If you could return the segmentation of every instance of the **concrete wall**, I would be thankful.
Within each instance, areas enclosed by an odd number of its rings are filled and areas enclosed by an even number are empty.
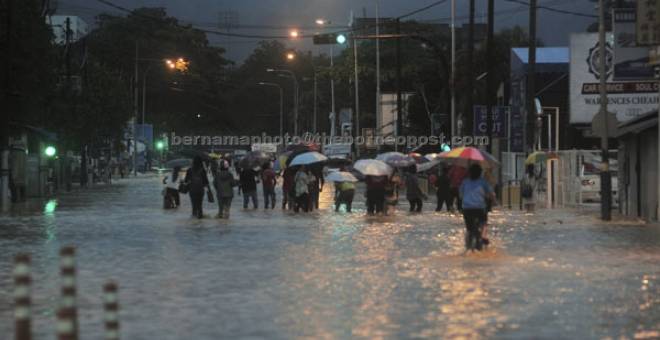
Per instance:
[[[622,180],[619,181],[620,207],[620,212],[626,216],[639,217],[648,221],[658,221],[657,211],[658,199],[657,193],[658,173],[658,133],[653,127],[638,134],[630,134],[621,139],[619,156],[620,174]]]

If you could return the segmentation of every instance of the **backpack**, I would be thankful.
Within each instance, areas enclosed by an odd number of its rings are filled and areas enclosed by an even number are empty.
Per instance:
[[[533,195],[533,188],[531,184],[530,184],[526,181],[525,180],[522,184],[521,190],[521,194],[523,198],[531,198]]]

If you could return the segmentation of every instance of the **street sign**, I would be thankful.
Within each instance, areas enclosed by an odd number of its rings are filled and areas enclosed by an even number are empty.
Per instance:
[[[660,45],[660,1],[654,0],[646,0],[642,1],[637,1],[637,18],[636,39],[638,45]]]
[[[507,138],[507,118],[510,112],[510,107],[506,106],[494,106],[492,109],[492,137],[497,138]],[[473,110],[474,114],[474,119],[473,134],[476,136],[484,136],[488,135],[487,130],[487,115],[486,106],[476,105]]]
[[[607,117],[607,136],[614,137],[616,133],[619,122],[618,121],[615,113],[609,112],[606,117],[602,112],[598,112],[594,117],[591,124],[592,134],[601,137],[605,134],[605,123],[604,118]]]
[[[256,144],[252,144],[251,149],[253,151],[259,151],[267,153],[276,153],[277,151],[277,144],[271,143],[260,143]]]
[[[613,28],[614,38],[614,50],[613,59],[614,68],[613,72],[615,81],[628,80],[647,80],[652,78],[653,74],[652,68],[648,66],[649,58],[648,48],[644,46],[637,46],[635,38],[636,34],[636,13],[634,8],[628,8],[624,9],[614,9],[614,24]]]

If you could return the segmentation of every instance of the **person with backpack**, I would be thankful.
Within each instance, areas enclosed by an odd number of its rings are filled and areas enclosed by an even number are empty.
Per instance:
[[[535,168],[534,164],[527,164],[525,175],[521,183],[521,196],[523,200],[523,204],[525,209],[527,213],[532,213],[535,209],[535,193],[537,182],[535,175]]]
[[[188,189],[192,207],[192,215],[200,219],[203,218],[203,201],[206,188],[210,193],[209,183],[201,157],[197,156],[193,160],[192,167],[187,170],[184,182]]]
[[[230,170],[228,162],[223,160],[220,164],[219,171],[214,172],[214,178],[213,183],[216,190],[218,205],[218,213],[216,217],[228,219],[230,214],[230,209],[234,194],[233,189],[238,184]]]
[[[270,161],[263,165],[263,170],[261,176],[263,185],[264,205],[264,209],[268,209],[269,204],[272,204],[270,209],[274,209],[276,204],[276,197],[275,188],[277,180],[276,175],[274,171],[271,167]]]

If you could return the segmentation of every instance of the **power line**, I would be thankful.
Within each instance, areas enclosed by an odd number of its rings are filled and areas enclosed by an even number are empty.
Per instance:
[[[439,5],[444,3],[448,0],[439,0],[441,1],[437,1],[429,5],[413,11],[397,17],[396,19],[402,19],[416,14],[422,12]]]
[[[597,18],[599,16],[590,14],[559,9],[542,5],[536,5],[537,9],[541,9],[552,12],[576,16],[593,18]],[[527,6],[531,6],[528,2],[521,0],[503,0],[511,3],[515,3]]]

